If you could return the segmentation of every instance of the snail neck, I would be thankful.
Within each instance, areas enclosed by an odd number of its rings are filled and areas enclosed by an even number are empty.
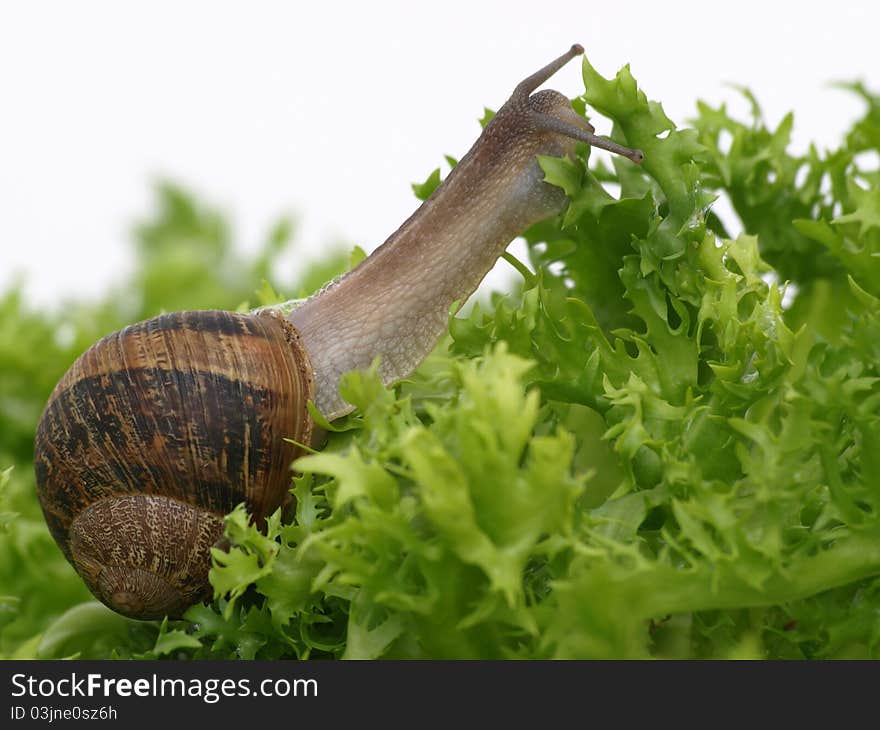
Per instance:
[[[378,355],[380,376],[385,385],[406,377],[423,361],[446,331],[451,308],[463,305],[512,240],[532,224],[563,209],[566,199],[562,190],[545,183],[535,155],[540,135],[511,133],[498,115],[486,128],[478,141],[439,187],[391,237],[358,266],[287,315],[300,334],[316,376],[316,407],[330,420],[354,409],[338,393],[339,378],[348,371],[368,368]],[[542,141],[541,153],[569,153],[573,144]]]

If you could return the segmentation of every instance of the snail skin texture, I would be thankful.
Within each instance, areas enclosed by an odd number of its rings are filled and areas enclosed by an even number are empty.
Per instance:
[[[73,364],[52,392],[37,429],[34,456],[38,496],[51,534],[94,595],[115,611],[137,619],[178,618],[191,605],[210,597],[210,549],[223,539],[223,517],[242,501],[259,524],[289,498],[290,464],[303,450],[293,444],[315,445],[319,439],[306,405],[311,401],[331,421],[353,410],[338,394],[339,378],[348,371],[368,368],[378,355],[381,379],[387,385],[407,376],[423,361],[445,331],[451,306],[469,297],[512,239],[536,222],[560,212],[567,202],[563,190],[545,183],[536,155],[572,155],[579,140],[640,161],[643,155],[597,135],[560,92],[534,90],[584,49],[577,46],[520,83],[452,173],[397,231],[356,268],[290,311],[281,306],[243,314],[215,310],[163,314],[102,338]]]

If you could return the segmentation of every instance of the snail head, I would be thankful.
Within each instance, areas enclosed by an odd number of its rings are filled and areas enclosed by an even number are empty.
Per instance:
[[[543,154],[557,154],[568,151],[573,147],[570,141],[580,141],[625,157],[638,164],[643,161],[643,152],[622,146],[605,137],[596,135],[594,127],[574,110],[569,99],[558,91],[550,90],[535,91],[538,87],[576,56],[583,54],[584,48],[576,43],[564,54],[520,82],[509,99],[499,110],[494,120],[500,125],[519,127],[523,132],[545,138],[548,149]],[[568,142],[561,144],[560,138]]]

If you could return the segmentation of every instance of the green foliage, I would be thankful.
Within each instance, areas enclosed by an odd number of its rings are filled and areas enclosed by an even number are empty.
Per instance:
[[[644,165],[593,162],[587,148],[577,160],[542,158],[546,181],[563,188],[571,200],[566,212],[527,231],[532,269],[511,259],[524,278],[516,292],[500,293],[450,322],[450,335],[412,378],[389,391],[374,371],[347,375],[343,394],[358,410],[332,429],[325,449],[295,462],[296,515],[288,524],[276,513],[261,533],[241,507],[227,517],[228,551],[214,550],[214,602],[192,607],[182,622],[133,623],[91,602],[41,525],[28,464],[32,428],[50,388],[73,357],[95,336],[160,308],[235,306],[257,289],[256,304],[275,302],[278,288],[301,295],[314,286],[281,286],[271,280],[272,263],[290,234],[286,222],[278,225],[255,262],[233,253],[224,219],[175,189],[162,188],[159,218],[138,228],[140,266],[126,292],[101,305],[73,307],[61,315],[31,312],[15,290],[3,299],[0,320],[0,463],[17,465],[0,478],[0,652],[18,656],[262,658],[797,658],[880,657],[880,275],[880,175],[863,153],[880,149],[880,100],[859,85],[850,85],[869,105],[839,150],[794,155],[788,148],[793,116],[769,130],[754,98],[749,122],[699,103],[693,129],[680,129],[638,87],[627,67],[608,80],[584,61],[585,93],[574,106],[594,109],[614,122],[613,137],[645,152]],[[745,231],[733,239],[711,207],[716,195],[729,198]],[[413,190],[424,199],[440,184],[439,168]]]
[[[880,292],[880,176],[875,159],[880,146],[880,96],[871,94],[861,83],[840,85],[865,100],[868,110],[846,135],[846,143],[838,149],[821,151],[811,144],[806,154],[795,154],[788,150],[794,115],[788,113],[774,131],[768,128],[759,104],[747,90],[742,90],[752,107],[752,118],[748,123],[731,118],[723,105],[717,110],[700,101],[695,122],[700,142],[706,147],[708,156],[701,177],[704,188],[727,195],[746,229],[759,237],[763,257],[774,267],[782,280],[792,281],[803,295],[797,298],[787,320],[794,326],[807,323],[825,338],[834,340],[846,323],[850,294],[848,276],[876,295]]]

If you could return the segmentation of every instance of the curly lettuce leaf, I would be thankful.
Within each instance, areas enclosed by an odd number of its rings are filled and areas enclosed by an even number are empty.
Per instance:
[[[609,166],[582,148],[576,159],[540,158],[547,183],[562,187],[570,201],[565,212],[526,231],[531,267],[509,258],[524,279],[514,291],[496,293],[450,321],[450,336],[409,380],[387,390],[373,371],[349,374],[342,387],[357,411],[332,429],[325,449],[295,462],[295,516],[286,523],[279,512],[258,528],[241,507],[226,518],[227,547],[214,553],[214,602],[191,608],[182,622],[131,622],[82,599],[84,590],[52,544],[35,508],[27,469],[7,473],[8,511],[25,518],[0,518],[0,576],[16,589],[0,599],[0,652],[25,656],[253,658],[825,658],[880,657],[880,488],[880,295],[877,172],[866,165],[864,152],[877,151],[877,97],[853,84],[869,108],[837,150],[791,153],[792,114],[770,130],[754,97],[748,122],[701,103],[692,129],[680,129],[639,86],[628,67],[608,79],[584,61],[585,93],[573,102],[581,113],[590,108],[612,120],[614,139],[645,151],[643,167],[618,158]],[[198,276],[189,257],[209,251],[235,270],[226,227],[213,210],[166,190],[160,219],[141,228],[144,301],[164,302],[162,269],[167,255],[184,267],[169,282]],[[44,335],[56,325],[6,298],[8,338],[34,331],[29,351],[15,350],[12,361],[22,368],[55,357],[39,388],[0,388],[8,434],[0,459],[21,464],[43,392],[90,332],[79,328],[69,349]],[[282,221],[252,273],[257,287],[290,230]],[[718,196],[727,196],[744,232],[733,237],[711,206]],[[203,297],[229,283],[222,271],[191,289]],[[413,191],[423,199],[440,183],[439,169]],[[256,295],[261,304],[278,297],[270,281]],[[21,572],[29,559],[39,560],[44,574]]]

